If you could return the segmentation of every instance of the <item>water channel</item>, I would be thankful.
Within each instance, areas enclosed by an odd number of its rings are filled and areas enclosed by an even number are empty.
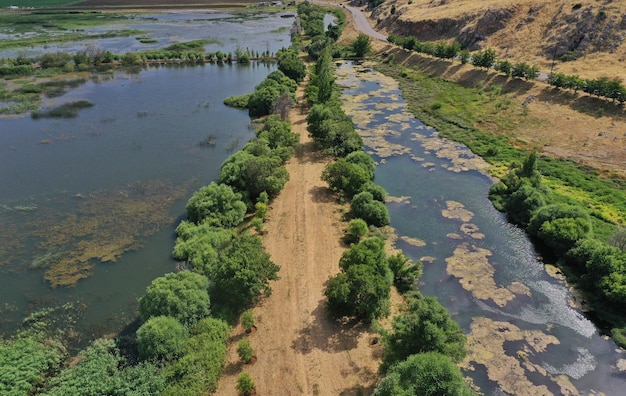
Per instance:
[[[625,357],[612,341],[600,336],[593,324],[569,304],[573,297],[563,280],[548,274],[529,241],[521,230],[509,224],[503,215],[495,210],[486,196],[492,181],[484,171],[487,165],[464,146],[438,137],[437,132],[410,115],[396,82],[364,65],[344,63],[338,67],[338,83],[344,87],[343,96],[344,108],[365,140],[366,150],[377,160],[376,182],[384,187],[392,197],[389,203],[391,222],[398,235],[396,245],[414,260],[422,260],[425,269],[420,288],[424,295],[436,295],[468,334],[469,357],[463,363],[464,371],[485,394],[494,395],[606,394],[619,395],[626,389],[626,374],[618,369]]]

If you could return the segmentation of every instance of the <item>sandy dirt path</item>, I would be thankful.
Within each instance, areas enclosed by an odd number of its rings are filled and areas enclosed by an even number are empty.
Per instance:
[[[382,351],[380,344],[372,345],[376,335],[361,324],[339,324],[326,314],[324,291],[328,278],[339,271],[338,262],[345,247],[341,241],[342,231],[345,226],[341,221],[341,208],[335,201],[326,185],[320,178],[325,165],[330,159],[315,152],[306,129],[305,115],[301,109],[294,109],[290,115],[294,131],[300,134],[303,150],[286,164],[291,179],[271,206],[265,228],[264,245],[275,263],[281,266],[280,280],[272,284],[273,294],[254,309],[257,329],[247,336],[240,326],[233,330],[224,375],[219,384],[217,395],[236,395],[236,380],[240,373],[247,372],[255,382],[258,395],[345,395],[370,394],[378,380],[377,371]],[[244,337],[248,337],[257,357],[256,363],[244,365],[240,363],[236,352],[237,342]],[[299,97],[299,103],[304,103],[304,99]]]

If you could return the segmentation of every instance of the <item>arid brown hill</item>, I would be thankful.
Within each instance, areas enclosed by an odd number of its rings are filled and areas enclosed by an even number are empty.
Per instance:
[[[378,21],[377,28],[400,35],[412,35],[423,41],[440,40],[456,40],[471,50],[489,47],[496,49],[500,58],[516,62],[525,62],[538,65],[542,71],[549,72],[555,59],[555,70],[568,74],[576,74],[584,78],[594,78],[602,76],[617,77],[626,83],[626,1],[532,0],[387,0],[374,10],[373,17]]]

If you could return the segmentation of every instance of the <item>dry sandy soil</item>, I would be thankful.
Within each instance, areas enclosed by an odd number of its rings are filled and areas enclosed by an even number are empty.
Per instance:
[[[302,151],[287,164],[290,180],[276,200],[272,203],[265,229],[264,245],[275,263],[281,266],[280,280],[272,284],[273,294],[254,309],[257,329],[247,336],[241,326],[233,329],[224,376],[220,382],[217,395],[237,395],[236,378],[244,371],[252,377],[259,395],[346,395],[371,394],[378,379],[377,371],[382,351],[381,346],[372,342],[378,336],[362,324],[339,323],[327,315],[324,292],[327,279],[339,272],[338,262],[345,247],[341,241],[344,225],[341,221],[341,207],[336,203],[327,186],[320,178],[323,169],[329,158],[316,153],[306,130],[305,115],[301,109],[294,109],[291,115],[293,130],[301,135]],[[236,352],[237,342],[244,337],[248,337],[258,359],[252,364],[241,364]],[[305,103],[301,97],[298,103]]]

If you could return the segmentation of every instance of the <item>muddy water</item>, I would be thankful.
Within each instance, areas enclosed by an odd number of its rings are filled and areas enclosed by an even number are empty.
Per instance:
[[[375,180],[391,194],[388,204],[393,226],[398,232],[397,246],[413,259],[424,262],[424,275],[419,285],[424,295],[436,295],[467,332],[470,353],[462,364],[464,371],[485,394],[498,395],[622,394],[626,386],[626,375],[618,368],[626,366],[626,357],[613,342],[599,335],[593,324],[578,310],[570,306],[574,299],[563,280],[548,273],[524,233],[507,222],[503,215],[495,210],[486,196],[492,181],[485,173],[487,164],[462,145],[439,138],[436,132],[410,115],[395,81],[362,65],[344,63],[338,69],[338,83],[345,87],[343,94],[344,107],[364,139],[367,151],[379,162]]]

